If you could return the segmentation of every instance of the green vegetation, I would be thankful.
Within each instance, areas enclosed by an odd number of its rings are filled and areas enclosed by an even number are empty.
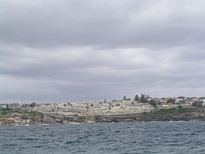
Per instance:
[[[142,113],[141,118],[142,120],[149,121],[153,120],[160,121],[177,120],[191,120],[196,118],[197,119],[205,118],[205,117],[200,114],[205,112],[203,108],[199,108],[195,107],[185,108],[181,106],[176,107],[178,108],[162,109],[157,109],[153,111],[150,112],[146,112]]]
[[[153,99],[148,103],[151,105],[155,108],[157,108],[157,104]]]
[[[167,101],[168,104],[174,104],[176,101],[176,99],[174,98],[169,98]]]
[[[135,95],[134,101],[139,101],[139,96],[137,95]]]
[[[27,111],[18,109],[14,110],[10,109],[0,109],[0,121],[2,121],[6,122],[8,120],[6,119],[13,118],[15,119],[16,118],[24,120],[28,120],[28,119],[32,121],[30,122],[42,122],[44,116],[43,113],[42,113],[35,111]]]
[[[11,112],[12,114],[12,110],[10,109],[0,109],[0,118],[8,116]]]
[[[42,113],[35,111],[30,111],[28,112],[24,111],[19,113],[22,113],[20,114],[27,116],[29,118],[30,118],[35,121],[41,121],[43,118],[43,113]]]
[[[147,103],[148,101],[147,100],[148,96],[144,94],[141,94],[140,102],[143,103]]]
[[[197,109],[191,108],[185,108],[181,107],[183,108],[179,107],[181,108],[176,108],[164,109],[160,109],[150,112],[145,112],[142,114],[146,115],[157,116],[172,115],[182,113],[192,112],[196,110]]]

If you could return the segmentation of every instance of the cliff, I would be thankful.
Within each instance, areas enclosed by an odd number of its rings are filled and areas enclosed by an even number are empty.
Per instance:
[[[156,109],[149,112],[138,113],[126,114],[122,114],[100,115],[69,115],[53,113],[43,113],[35,111],[12,110],[8,110],[0,111],[0,124],[3,125],[7,124],[11,125],[13,124],[17,125],[34,124],[51,123],[49,124],[58,123],[67,124],[80,123],[84,123],[105,122],[121,122],[142,121],[178,121],[199,120],[205,120],[205,108],[201,107],[188,107],[190,108],[176,107],[178,108],[160,109]]]
[[[122,122],[141,121],[176,121],[201,120],[205,120],[205,109],[200,107],[194,107],[190,108],[180,108],[160,109],[156,109],[152,111],[148,112],[139,113],[125,114],[104,115],[86,116],[77,116],[79,115],[70,116],[55,114],[47,114],[44,118],[45,122],[50,123],[76,123],[83,123],[102,122]]]

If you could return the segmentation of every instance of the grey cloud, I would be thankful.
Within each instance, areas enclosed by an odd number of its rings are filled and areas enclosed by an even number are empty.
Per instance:
[[[90,0],[84,1],[67,1],[63,0],[49,2],[51,1],[37,1],[30,3],[26,1],[18,2],[20,1],[1,1],[1,27],[0,31],[1,41],[21,43],[31,46],[41,47],[69,45],[76,46],[112,46],[116,47],[123,46],[141,46],[149,44],[154,45],[179,45],[192,42],[199,42],[204,40],[204,9],[201,7],[204,2],[200,1],[195,2],[191,1],[182,1],[178,2],[169,0],[152,2],[148,1],[143,2],[130,0],[128,1],[105,1],[99,2]]]
[[[5,64],[0,67],[2,86],[2,98],[8,95],[18,98],[43,100],[53,100],[65,101],[71,99],[98,99],[106,97],[118,97],[125,94],[132,94],[135,92],[146,92],[155,95],[159,94],[158,89],[162,90],[163,94],[178,95],[180,89],[188,86],[190,88],[203,88],[204,82],[202,80],[205,74],[202,70],[203,66],[200,62],[188,62],[181,59],[181,54],[186,52],[189,47],[177,49],[163,50],[154,52],[154,50],[137,48],[133,48],[98,50],[94,48],[60,48],[53,49],[50,53],[45,49],[30,49],[23,47],[19,47],[20,50],[18,56],[13,57],[11,53],[15,51],[15,47],[10,49],[11,52],[7,58],[2,60]],[[200,83],[193,82],[198,79]],[[165,89],[168,89],[167,93]]]
[[[31,101],[61,101],[91,99],[118,98],[127,95],[131,96],[137,93],[149,93],[154,96],[198,95],[202,95],[205,88],[205,84],[203,80],[205,73],[203,69],[205,64],[204,43],[205,23],[204,16],[205,12],[203,8],[205,2],[201,0],[195,2],[190,0],[177,1],[173,0],[142,1],[138,0],[119,1],[115,0],[111,1],[106,0],[102,1],[87,0],[83,1],[73,0],[68,1],[64,0],[55,1],[41,0],[34,1],[2,0],[0,4],[0,97],[0,101],[30,100]]]

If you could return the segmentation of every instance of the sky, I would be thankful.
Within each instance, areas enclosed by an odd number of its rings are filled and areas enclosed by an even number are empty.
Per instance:
[[[205,96],[205,53],[204,49],[205,45],[205,0],[199,0],[125,0],[51,0],[0,0],[0,102],[23,101],[52,102],[60,102],[86,100],[90,100],[117,99],[125,96],[133,98],[135,94],[146,93],[153,97],[182,96]]]

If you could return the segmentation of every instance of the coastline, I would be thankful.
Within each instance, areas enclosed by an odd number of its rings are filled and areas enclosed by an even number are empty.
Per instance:
[[[13,110],[5,111],[4,115],[1,114],[0,119],[0,125],[11,125],[20,126],[25,125],[23,126],[36,125],[61,124],[76,124],[87,123],[85,124],[104,122],[139,122],[160,121],[187,121],[198,120],[205,121],[205,108],[201,107],[197,107],[185,108],[181,107],[183,108],[155,109],[149,112],[120,114],[100,115],[66,115],[54,113],[43,113],[35,111],[31,111]]]

